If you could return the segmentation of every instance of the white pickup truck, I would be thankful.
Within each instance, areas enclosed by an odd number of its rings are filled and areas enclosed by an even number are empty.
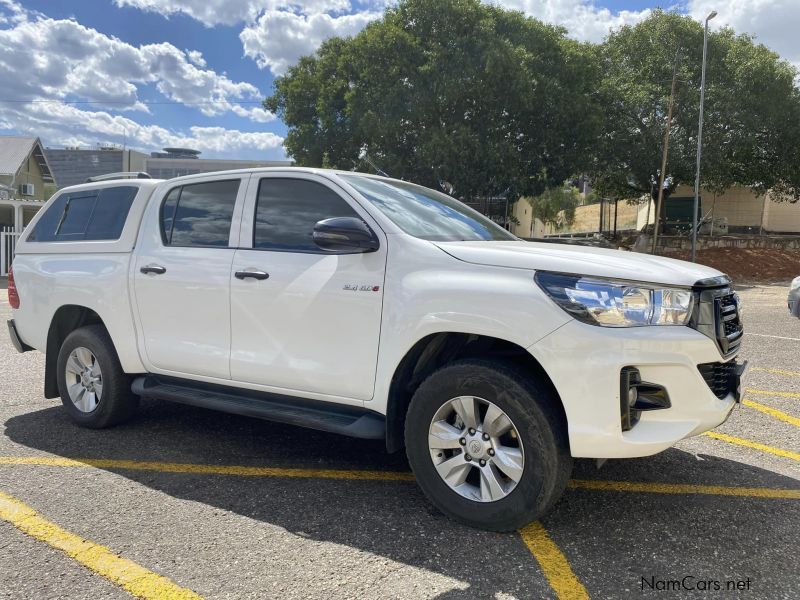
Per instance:
[[[452,197],[411,183],[357,173],[297,168],[221,172],[166,180],[118,179],[61,189],[36,216],[19,240],[8,291],[13,313],[8,329],[16,349],[46,352],[44,395],[60,398],[73,421],[88,428],[108,427],[132,416],[141,395],[364,438],[385,439],[389,452],[405,448],[418,483],[435,506],[459,521],[493,530],[514,529],[544,514],[558,500],[570,476],[573,457],[619,458],[651,455],[724,422],[739,399],[743,365],[734,360],[743,336],[737,297],[726,276],[710,268],[669,259],[618,251],[521,241]]]

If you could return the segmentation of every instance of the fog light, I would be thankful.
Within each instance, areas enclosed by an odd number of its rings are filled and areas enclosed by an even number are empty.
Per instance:
[[[628,406],[632,408],[636,403],[638,399],[638,391],[636,387],[631,387],[628,391]]]
[[[619,397],[621,414],[621,425],[623,431],[628,431],[639,421],[642,411],[648,411],[666,409],[671,407],[669,396],[664,386],[648,382],[642,381],[639,371],[634,367],[623,367],[620,374],[620,393]]]

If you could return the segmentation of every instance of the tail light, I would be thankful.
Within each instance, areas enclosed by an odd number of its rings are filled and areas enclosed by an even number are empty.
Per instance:
[[[14,278],[13,273],[13,267],[10,266],[8,276],[8,298],[10,306],[14,309],[18,309],[20,305],[20,300],[18,292],[16,287]]]

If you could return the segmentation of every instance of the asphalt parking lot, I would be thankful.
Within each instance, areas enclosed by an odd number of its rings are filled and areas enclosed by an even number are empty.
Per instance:
[[[684,441],[657,457],[608,462],[598,470],[593,461],[578,461],[571,486],[551,515],[516,534],[492,534],[456,525],[429,506],[413,482],[403,455],[387,455],[380,443],[357,440],[178,405],[147,401],[135,420],[111,430],[91,431],[72,426],[56,401],[42,398],[43,356],[37,353],[16,354],[3,330],[0,341],[0,598],[121,598],[133,595],[156,598],[582,598],[735,596],[743,598],[800,599],[800,321],[788,317],[783,286],[741,289],[747,335],[742,354],[752,365],[744,404],[714,433]],[[11,314],[4,290],[0,292],[0,320]]]

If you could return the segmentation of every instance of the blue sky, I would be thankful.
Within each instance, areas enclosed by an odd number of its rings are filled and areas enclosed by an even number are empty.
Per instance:
[[[0,134],[38,134],[48,146],[122,143],[148,152],[169,144],[200,148],[205,157],[282,159],[286,128],[280,120],[260,109],[260,100],[271,91],[272,81],[301,55],[311,52],[328,36],[353,34],[380,15],[388,0],[0,0],[0,90]],[[800,48],[794,28],[800,21],[800,0],[690,0],[670,4],[641,0],[493,0],[497,4],[518,9],[543,20],[564,25],[574,38],[598,41],[611,29],[646,18],[649,9],[660,5],[701,18],[715,7],[720,13],[715,25],[731,24],[736,30],[751,32],[794,62],[800,65]]]

